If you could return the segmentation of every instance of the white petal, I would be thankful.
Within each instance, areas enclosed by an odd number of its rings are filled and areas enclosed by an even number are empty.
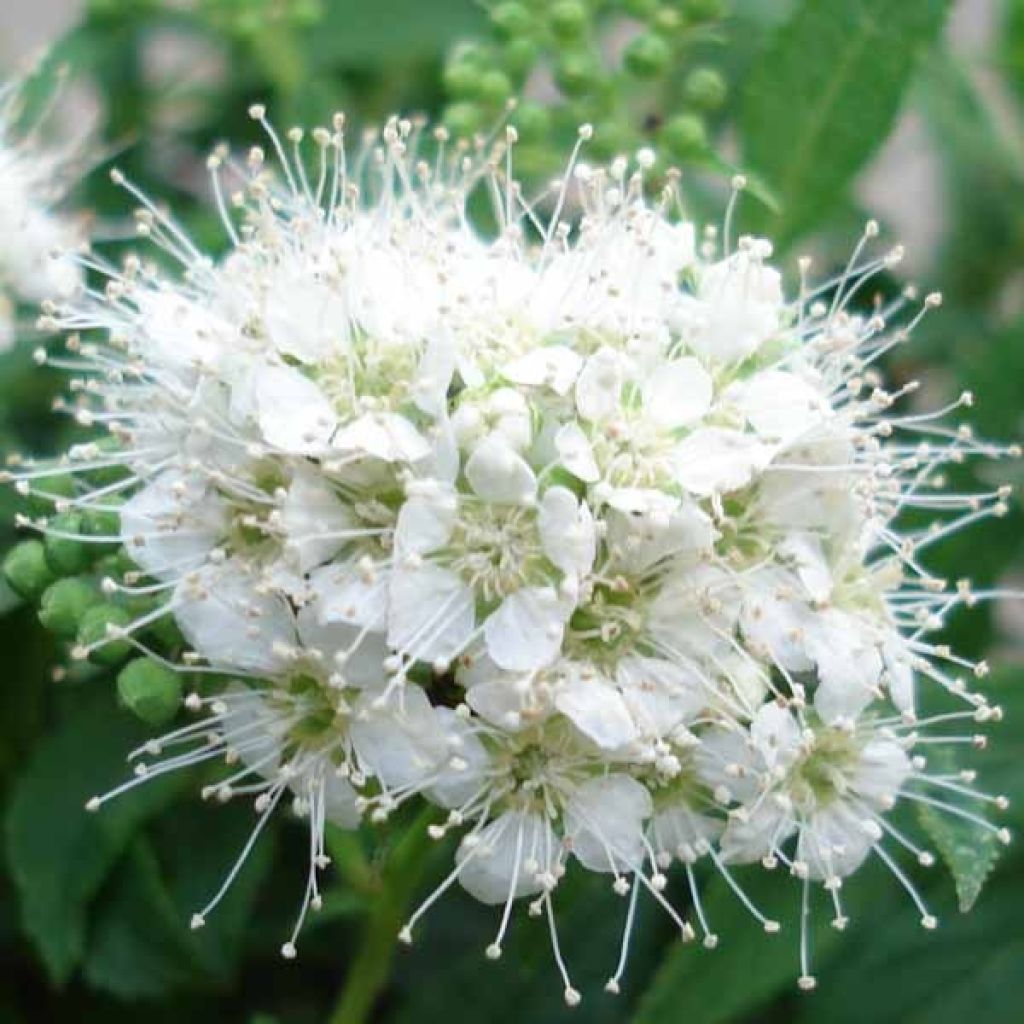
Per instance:
[[[318,619],[322,624],[347,623],[382,631],[385,627],[388,605],[389,573],[380,570],[371,578],[366,578],[354,560],[325,566],[313,571],[309,578],[309,589],[314,596]]]
[[[336,450],[361,453],[388,462],[404,461],[415,462],[431,455],[431,446],[413,424],[403,416],[389,413],[374,413],[364,415],[341,428],[333,437],[332,445]]]
[[[831,412],[827,398],[808,382],[795,374],[769,369],[758,374],[749,380],[732,386],[725,396],[734,402],[758,435],[766,439],[791,443],[820,423]]]
[[[444,732],[427,697],[417,685],[407,684],[400,693],[396,693],[384,708],[377,706],[378,698],[370,691],[361,698],[350,726],[350,734],[361,765],[390,788],[402,788],[419,785],[443,763],[449,754]]]
[[[826,880],[832,877],[844,877],[853,873],[863,862],[871,850],[874,841],[863,827],[865,815],[840,802],[816,810],[800,830],[796,854],[808,866],[810,879]]]
[[[888,810],[912,771],[911,761],[903,747],[893,740],[878,739],[869,741],[862,750],[853,774],[853,788],[858,795],[880,810]]]
[[[590,442],[578,424],[573,421],[562,426],[555,435],[555,447],[562,466],[584,483],[595,483],[601,475],[596,462]]]
[[[753,437],[737,431],[716,427],[706,427],[688,435],[677,447],[675,455],[675,472],[679,483],[693,494],[705,496],[715,493],[726,493],[743,487],[750,482],[755,472],[768,464],[774,451]]]
[[[475,624],[475,604],[473,591],[456,573],[429,562],[415,569],[396,569],[391,576],[388,642],[393,648],[423,661],[450,660],[462,651],[472,635]]]
[[[366,632],[365,628],[345,622],[322,622],[319,617],[319,604],[315,601],[300,609],[296,617],[299,637],[304,649],[321,653],[324,672],[342,677],[344,685],[360,689],[380,689],[388,681],[383,663],[390,653],[382,632]]]
[[[616,417],[619,411],[620,398],[624,375],[623,358],[611,349],[601,349],[586,361],[576,383],[576,404],[580,415],[588,421],[600,424]]]
[[[457,495],[446,490],[436,495],[414,495],[408,498],[400,510],[396,526],[394,544],[399,556],[410,554],[426,554],[445,546],[450,539],[457,517]]]
[[[691,721],[708,704],[708,698],[698,676],[681,666],[660,658],[629,656],[621,661],[615,676],[623,698],[637,726],[644,734],[660,737],[668,736],[678,725]]]
[[[793,833],[796,825],[790,813],[780,808],[776,802],[769,798],[756,803],[745,819],[730,818],[721,837],[720,848],[723,859],[732,863],[749,863],[760,860],[771,853]]]
[[[254,373],[253,382],[257,418],[262,435],[268,444],[288,454],[309,455],[321,454],[326,450],[337,425],[337,419],[332,405],[317,385],[294,368],[281,366],[263,366]]]
[[[202,479],[174,470],[167,470],[156,477],[127,501],[120,509],[120,536],[128,554],[146,572],[159,578],[177,578],[183,571],[197,568],[226,532],[228,524],[225,502],[208,489]]]
[[[551,562],[568,574],[584,574],[592,568],[596,553],[596,532],[592,515],[586,505],[581,505],[571,491],[561,486],[548,488],[541,501],[538,516],[538,528],[545,553]]]
[[[685,425],[703,416],[711,405],[713,387],[711,378],[696,359],[688,357],[660,365],[644,385],[644,412],[663,428],[672,428]]]
[[[339,778],[332,773],[328,773],[324,780],[324,803],[326,820],[343,829],[356,829],[360,823],[361,815],[357,805],[358,793],[347,780]]]
[[[461,844],[456,854],[456,863],[461,866],[459,883],[474,897],[484,903],[495,905],[505,903],[510,895],[515,898],[536,894],[543,890],[542,875],[553,873],[560,842],[543,816],[520,810],[508,810],[480,831],[476,844],[471,847]]]
[[[344,301],[336,288],[312,278],[314,267],[302,267],[298,271],[278,278],[268,291],[264,311],[263,322],[270,341],[280,353],[291,356],[305,363],[314,363],[324,360],[334,351],[340,350],[347,340],[349,322]]]
[[[300,572],[304,573],[327,561],[351,541],[343,535],[354,527],[354,519],[348,507],[342,503],[335,490],[321,475],[300,464],[295,471],[285,500],[281,508],[281,524],[284,528],[286,549]]]
[[[555,707],[571,721],[573,725],[597,745],[608,750],[613,750],[631,742],[637,737],[637,730],[627,705],[617,690],[606,681],[596,676],[585,678],[576,672],[557,688],[555,700]]]
[[[523,587],[505,598],[496,610],[486,620],[484,634],[489,656],[502,668],[513,671],[526,671],[544,666],[554,658],[561,646],[565,625],[572,607],[559,597],[554,587]]]
[[[623,774],[612,773],[583,783],[569,799],[565,811],[566,834],[571,840],[573,853],[586,868],[598,872],[632,872],[640,869],[647,857],[643,838],[645,821],[652,813],[652,801],[648,790],[636,780]]]
[[[725,823],[692,810],[684,800],[660,806],[651,820],[651,839],[656,855],[664,853],[671,857],[677,857],[686,862],[696,859],[703,844],[714,842],[721,833]]]
[[[548,387],[560,396],[567,394],[578,376],[582,362],[581,356],[565,346],[557,345],[538,348],[508,363],[502,369],[503,376],[511,382],[529,387]]]
[[[492,435],[478,445],[466,464],[465,471],[466,477],[475,494],[482,499],[500,504],[529,504],[536,496],[537,482],[533,471],[523,458],[501,440]]]
[[[491,765],[491,758],[476,732],[475,724],[467,721],[447,707],[434,707],[434,713],[445,736],[451,756],[446,766],[441,769],[436,780],[425,793],[429,799],[445,808],[457,808],[467,803],[484,785],[486,772]]]
[[[275,649],[275,644],[294,645],[296,637],[292,614],[287,604],[276,596],[258,593],[253,577],[230,563],[222,566],[210,566],[181,582],[175,592],[175,620],[191,647],[213,664],[225,668],[273,675],[288,663]]]

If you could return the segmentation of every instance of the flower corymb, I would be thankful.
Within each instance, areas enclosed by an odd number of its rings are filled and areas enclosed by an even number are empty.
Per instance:
[[[816,288],[801,263],[798,290],[789,295],[766,239],[733,236],[735,194],[721,230],[699,230],[685,218],[676,175],[656,174],[651,152],[600,167],[583,163],[589,127],[549,194],[528,198],[512,174],[515,132],[461,144],[397,118],[350,148],[343,122],[281,140],[255,106],[270,143],[238,162],[223,148],[209,159],[214,195],[231,245],[223,258],[208,257],[172,218],[115,172],[139,202],[138,227],[170,260],[81,258],[92,283],[44,306],[43,327],[66,333],[66,353],[39,355],[73,375],[67,409],[90,434],[58,460],[15,465],[17,487],[56,506],[21,523],[48,536],[122,545],[128,560],[103,581],[116,615],[74,647],[78,657],[131,646],[204,683],[185,702],[199,718],[134,753],[138,777],[89,806],[162,773],[221,759],[226,771],[203,795],[254,801],[258,822],[241,860],[278,804],[289,803],[310,827],[310,871],[297,923],[282,952],[294,957],[303,919],[319,906],[326,825],[383,824],[410,800],[436,806],[432,837],[458,836],[451,872],[408,921],[400,936],[411,942],[434,901],[453,884],[503,909],[488,956],[497,959],[517,901],[545,919],[568,1004],[580,1002],[558,936],[555,906],[567,871],[598,872],[623,900],[624,939],[607,988],[619,990],[639,897],[659,903],[685,940],[717,941],[694,879],[700,863],[721,874],[767,933],[780,930],[744,893],[744,864],[790,873],[807,907],[811,885],[823,885],[843,927],[842,883],[871,854],[886,864],[929,928],[935,924],[897,854],[931,860],[889,817],[905,801],[944,809],[1009,838],[982,814],[991,798],[962,777],[929,769],[929,755],[944,744],[981,743],[972,728],[1000,714],[963,681],[986,670],[928,638],[955,606],[990,596],[929,573],[927,549],[971,522],[1006,511],[1007,488],[957,496],[942,489],[943,468],[966,457],[1012,454],[946,422],[971,396],[931,414],[913,406],[913,381],[889,391],[874,366],[940,298],[870,300],[870,281],[899,260],[898,250],[876,254],[871,222],[842,275]],[[800,986],[812,987],[808,914],[799,940]],[[951,710],[919,712],[919,689],[948,693]],[[111,523],[107,534],[74,526],[86,513]],[[673,874],[685,877],[686,909],[671,898]],[[200,927],[224,890],[193,918]]]

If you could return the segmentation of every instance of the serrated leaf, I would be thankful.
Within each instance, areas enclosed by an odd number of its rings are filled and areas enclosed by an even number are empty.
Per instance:
[[[1002,851],[1002,846],[993,833],[967,821],[943,814],[940,810],[929,806],[920,806],[918,813],[919,821],[935,845],[953,877],[960,911],[968,912],[977,900],[987,879],[996,865]]]
[[[1016,671],[1008,670],[996,675],[986,688],[995,703],[1007,703],[1008,709],[1005,725],[994,727],[990,741],[991,750],[971,756],[968,763],[961,764],[950,748],[938,748],[928,756],[929,773],[951,775],[963,768],[979,769],[979,777],[976,787],[979,792],[1007,795],[1017,813],[1023,789],[1019,768],[1019,751],[1024,723],[1020,715],[1024,708],[1024,681]],[[928,834],[953,878],[960,910],[966,912],[973,907],[1005,848],[992,831],[955,815],[927,805],[920,805],[918,811],[919,822]],[[985,805],[976,800],[946,791],[934,791],[930,796],[939,797],[946,803],[989,820]]]
[[[842,197],[854,176],[889,133],[918,57],[939,34],[950,0],[846,0],[803,0],[755,65],[744,88],[739,119],[744,158],[752,170],[761,174],[782,205],[782,215],[773,220],[760,218],[776,238],[788,239],[805,229]]]
[[[66,981],[82,957],[87,906],[142,823],[169,803],[181,782],[172,778],[154,780],[91,815],[83,806],[90,797],[111,787],[126,776],[125,754],[147,736],[137,721],[115,707],[111,694],[104,689],[81,703],[63,725],[40,744],[16,784],[6,816],[6,850],[20,902],[22,925],[37,948],[54,982]]]

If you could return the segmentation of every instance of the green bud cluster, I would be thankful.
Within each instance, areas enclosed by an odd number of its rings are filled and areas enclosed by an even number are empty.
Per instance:
[[[123,706],[151,725],[165,724],[176,712],[181,702],[182,681],[178,673],[150,657],[138,657],[139,649],[127,635],[128,631],[148,649],[174,659],[186,645],[171,615],[156,616],[139,631],[133,625],[139,618],[158,610],[164,598],[135,593],[115,583],[138,571],[127,552],[116,541],[120,531],[116,507],[97,510],[76,508],[70,502],[55,514],[52,501],[75,496],[74,482],[70,478],[48,477],[45,496],[28,494],[24,504],[33,524],[41,528],[41,537],[22,540],[8,551],[1,566],[8,585],[28,603],[36,606],[42,627],[69,646],[72,659],[86,659],[100,668],[115,669],[124,665],[117,679],[118,695]]]
[[[447,128],[459,138],[490,129],[502,117],[510,99],[518,102],[509,119],[518,131],[517,168],[524,177],[545,176],[560,169],[556,162],[582,123],[595,123],[597,130],[590,150],[601,159],[649,145],[670,162],[697,162],[709,155],[708,118],[726,102],[726,81],[716,69],[694,63],[694,45],[711,38],[727,12],[725,0],[493,0],[488,6],[490,29],[486,38],[460,43],[450,54],[442,79],[450,101],[443,116]],[[540,102],[530,99],[528,83],[536,74],[549,74],[558,95]]]

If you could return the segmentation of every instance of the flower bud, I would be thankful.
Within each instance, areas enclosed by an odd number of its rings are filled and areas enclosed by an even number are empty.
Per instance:
[[[661,35],[653,32],[646,32],[633,39],[627,47],[624,54],[624,66],[637,78],[653,78],[665,72],[671,61],[671,47]]]
[[[47,561],[43,542],[36,540],[27,540],[16,545],[7,555],[3,563],[4,574],[11,587],[22,597],[27,600],[36,600],[54,580],[54,574]]]
[[[571,40],[578,38],[586,30],[588,19],[588,12],[585,4],[577,0],[560,0],[551,6],[548,16],[553,33],[560,39]]]
[[[129,657],[133,650],[127,640],[112,638],[110,629],[127,626],[131,620],[130,614],[122,607],[108,603],[93,604],[82,616],[77,635],[78,646],[87,649],[88,658],[96,664],[108,667],[115,666]]]
[[[82,618],[89,608],[100,601],[100,596],[93,582],[87,578],[79,577],[71,577],[58,580],[46,589],[41,598],[39,613],[40,622],[48,631],[61,638],[71,640],[77,636]]]
[[[713,68],[701,67],[693,70],[687,77],[684,88],[685,96],[694,106],[704,110],[713,110],[719,108],[725,100],[727,89],[725,81],[721,74]]]
[[[183,687],[180,674],[150,658],[140,657],[129,662],[120,672],[117,679],[117,690],[121,704],[149,725],[162,726],[172,719],[181,706]]]
[[[476,86],[476,95],[484,102],[491,105],[499,105],[504,103],[511,95],[513,91],[513,86],[508,76],[501,69],[493,68],[479,76]]]
[[[88,569],[98,551],[91,549],[90,545],[74,539],[72,535],[83,535],[85,531],[84,516],[78,512],[68,512],[57,515],[49,522],[54,533],[46,535],[44,542],[47,563],[56,575],[66,576],[78,574]]]
[[[602,77],[602,68],[594,56],[584,51],[572,51],[562,55],[556,69],[556,82],[563,92],[571,96],[578,96],[593,90]]]
[[[682,114],[671,119],[661,128],[660,139],[667,150],[677,159],[686,159],[702,152],[707,148],[707,137],[704,122],[698,115]]]
[[[513,0],[507,0],[496,5],[491,11],[490,17],[497,33],[504,38],[512,39],[521,36],[529,31],[533,20],[533,16],[524,4]]]

